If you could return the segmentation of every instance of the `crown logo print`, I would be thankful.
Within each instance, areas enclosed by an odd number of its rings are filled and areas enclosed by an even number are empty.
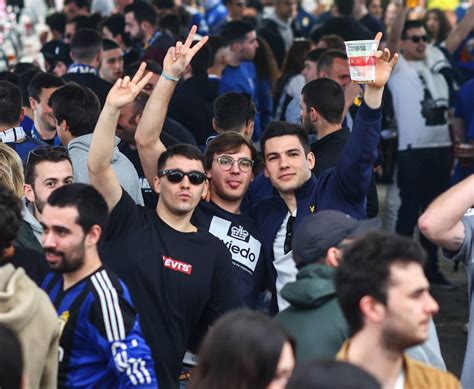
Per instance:
[[[231,228],[231,237],[241,240],[243,240],[245,241],[249,235],[249,232],[245,230],[242,226],[236,227],[238,226],[235,226]]]

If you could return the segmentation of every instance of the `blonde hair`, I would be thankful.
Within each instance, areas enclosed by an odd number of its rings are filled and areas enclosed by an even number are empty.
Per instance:
[[[21,199],[24,195],[24,179],[22,162],[18,154],[6,144],[0,143],[0,184],[10,189]]]

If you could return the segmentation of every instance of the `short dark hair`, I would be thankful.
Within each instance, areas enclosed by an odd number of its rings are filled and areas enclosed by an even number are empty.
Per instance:
[[[308,137],[302,126],[298,124],[284,121],[272,121],[267,127],[263,133],[260,141],[262,153],[265,160],[265,146],[267,141],[272,138],[285,136],[288,135],[297,137],[304,150],[305,154],[307,154],[311,151],[310,148]]]
[[[213,104],[214,118],[218,130],[229,131],[240,131],[247,125],[249,121],[255,121],[256,111],[256,105],[252,101],[250,95],[244,93],[232,92],[228,92],[219,96],[215,99]]]
[[[4,324],[0,324],[0,348],[2,351],[0,354],[0,388],[18,388],[22,387],[22,383],[24,364],[23,354],[21,344],[17,335],[13,330]]]
[[[321,57],[328,49],[324,48],[317,48],[309,52],[305,58],[305,61],[311,61],[317,63],[319,62],[319,60]]]
[[[99,117],[101,108],[98,98],[92,90],[84,86],[73,83],[68,84],[56,90],[50,97],[49,103],[58,122],[62,123],[65,119],[69,127],[69,132],[75,137],[87,134],[92,133]]]
[[[302,97],[308,111],[313,108],[320,113],[325,120],[332,124],[337,124],[341,123],[345,104],[344,92],[341,86],[333,80],[326,78],[320,78],[309,82],[302,88]]]
[[[25,179],[25,183],[33,187],[36,175],[36,166],[42,162],[46,162],[57,163],[64,161],[68,161],[72,166],[72,162],[67,152],[67,149],[61,146],[59,147],[46,146],[30,151],[24,169]],[[48,153],[47,151],[42,149],[47,149]]]
[[[19,81],[18,86],[19,86],[22,93],[23,105],[25,107],[26,107],[30,108],[29,95],[28,88],[29,84],[35,75],[43,72],[39,69],[31,69],[31,70],[25,73],[19,75]]]
[[[28,96],[33,98],[37,101],[40,101],[42,89],[53,88],[59,88],[65,85],[65,81],[61,78],[51,73],[39,72],[34,75],[30,81],[27,88]]]
[[[347,61],[347,54],[341,50],[333,49],[332,50],[328,50],[323,54],[321,56],[318,62],[318,78],[323,71],[328,72],[329,72],[333,64],[334,60],[334,59],[338,58]]]
[[[273,380],[283,346],[288,342],[291,346],[294,354],[295,346],[294,341],[279,324],[261,313],[244,310],[236,310],[221,317],[208,332],[201,347],[198,366],[195,370],[189,388],[193,389],[202,388],[225,388],[229,389],[246,388],[265,388]]]
[[[408,30],[418,28],[424,28],[424,24],[422,20],[406,20],[403,27],[402,34],[402,39],[406,39]]]
[[[133,78],[134,74],[135,75],[139,68],[142,62],[146,62],[146,72],[151,72],[155,74],[161,75],[162,71],[162,67],[156,62],[152,60],[147,60],[143,61],[138,61],[131,64],[127,66],[124,70],[124,76],[128,75],[129,77]]]
[[[90,62],[102,48],[102,38],[100,34],[97,30],[89,28],[86,28],[77,30],[72,38],[71,43],[71,51],[73,58],[75,62],[85,61]]]
[[[99,31],[98,30],[98,26],[100,22],[101,18],[101,17],[99,13],[94,13],[96,14],[88,15],[89,16],[83,15],[78,15],[66,24],[73,23],[74,23],[75,27],[75,32],[76,32],[83,29],[91,29]]]
[[[207,75],[207,70],[209,65],[210,57],[210,53],[209,49],[206,44],[206,46],[202,47],[191,60],[190,64],[192,71],[193,76],[200,75]],[[193,46],[199,42],[195,41],[191,44]]]
[[[67,20],[67,15],[63,12],[56,12],[51,14],[46,17],[45,21],[49,28],[53,31],[57,31],[61,34],[64,34]]]
[[[181,156],[191,160],[196,160],[201,162],[204,169],[204,157],[201,151],[196,146],[189,144],[177,144],[170,147],[164,152],[160,156],[158,160],[157,167],[157,171],[159,172],[164,169],[166,164],[167,160],[175,156]]]
[[[119,35],[123,38],[124,38],[128,35],[125,33],[125,22],[124,15],[120,13],[116,13],[118,14],[113,14],[102,21],[101,26],[100,24],[101,29],[105,27],[111,32],[114,37]]]
[[[86,234],[95,225],[99,225],[104,232],[108,221],[108,206],[103,196],[91,185],[80,183],[74,183],[72,184],[63,186],[52,192],[47,201],[48,205],[61,208],[68,207],[75,207],[79,213],[76,222],[80,226]]]
[[[352,14],[354,6],[354,0],[334,0],[334,4],[335,4],[339,13],[340,14],[344,16],[349,16]]]
[[[90,7],[90,1],[88,0],[65,0],[64,3],[64,5],[71,4],[69,3],[73,3],[79,8],[87,8],[89,11]]]
[[[22,96],[20,88],[16,85],[8,81],[0,81],[0,123],[8,125],[17,126],[19,122],[22,108]]]
[[[155,10],[149,3],[142,1],[137,1],[137,2],[127,5],[124,10],[124,15],[130,12],[134,14],[134,17],[139,24],[143,22],[148,22],[153,26],[157,26],[157,15]]]
[[[118,49],[120,48],[118,44],[115,42],[109,39],[103,39],[102,46],[104,52],[107,51],[111,50]]]
[[[365,389],[381,389],[380,383],[370,374],[359,367],[344,361],[330,360],[311,360],[297,366],[287,384],[286,389],[298,389],[302,388],[309,389],[331,389],[335,388],[354,389],[364,388]]]
[[[425,253],[418,243],[409,238],[384,232],[374,232],[368,234],[363,238],[357,240],[345,251],[343,260],[336,271],[335,280],[336,292],[341,308],[348,323],[351,335],[357,333],[363,326],[363,318],[359,308],[360,299],[368,295],[386,305],[387,299],[388,284],[390,280],[390,267],[397,263],[404,264],[417,263],[423,266],[425,262]]]
[[[214,63],[215,57],[218,51],[223,48],[224,48],[230,45],[229,44],[227,40],[222,36],[218,35],[214,35],[210,36],[208,41],[206,44],[209,50],[209,62],[208,66],[210,66]]]
[[[0,184],[0,261],[2,257],[2,251],[10,246],[14,240],[15,240],[22,221],[22,204],[19,198],[8,188]]]
[[[253,26],[245,22],[241,21],[231,21],[227,23],[222,31],[222,36],[226,39],[229,44],[232,44],[236,42],[243,41],[246,37],[247,34],[255,30]]]
[[[3,81],[7,81],[12,83],[18,86],[19,82],[19,76],[16,74],[12,72],[8,71],[1,71],[0,74],[0,80]]]
[[[327,34],[329,35],[324,35],[319,39],[319,43],[323,42],[327,45],[327,49],[336,49],[344,51],[346,50],[345,46],[344,41],[339,35],[335,34]]]
[[[243,147],[248,147],[251,153],[251,158],[254,162],[252,170],[255,174],[258,170],[258,161],[259,157],[257,151],[250,141],[237,132],[230,131],[219,134],[208,143],[204,153],[204,166],[206,170],[211,170],[213,161],[216,154],[236,152]]]

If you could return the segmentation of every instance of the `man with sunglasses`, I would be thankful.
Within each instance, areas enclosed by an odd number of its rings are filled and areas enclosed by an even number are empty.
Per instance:
[[[165,388],[176,388],[186,350],[196,351],[200,336],[214,320],[234,306],[232,283],[232,264],[229,252],[220,240],[191,223],[191,216],[198,202],[207,194],[208,182],[201,153],[196,147],[188,145],[176,145],[165,151],[162,147],[157,153],[151,166],[146,151],[140,154],[147,177],[159,195],[156,210],[149,210],[135,205],[119,184],[110,163],[116,124],[122,106],[132,101],[148,81],[152,74],[144,75],[145,67],[143,63],[134,78],[119,80],[112,89],[96,126],[90,150],[88,165],[91,182],[105,197],[110,211],[110,220],[102,247],[103,260],[121,277],[128,286],[140,317],[145,338],[152,351],[159,385]],[[152,120],[160,129],[166,115],[167,104],[162,104],[161,100],[176,83],[175,58],[187,65],[192,57],[205,43],[206,37],[191,48],[191,43],[196,31],[194,26],[184,45],[179,43],[169,50],[164,62],[164,70],[156,88],[150,97],[150,103],[155,111]]]
[[[449,106],[449,79],[446,75],[451,69],[449,62],[438,48],[428,44],[429,38],[421,21],[404,21],[408,11],[403,6],[396,17],[388,42],[390,50],[401,50],[400,60],[389,81],[389,85],[393,98],[393,104],[398,126],[398,167],[397,180],[401,200],[396,227],[396,233],[412,237],[419,214],[440,194],[447,189],[452,164],[451,153],[451,141],[447,115]],[[420,242],[428,254],[425,271],[431,284],[447,290],[455,288],[439,270],[437,258],[437,246],[422,237]]]
[[[41,252],[43,251],[41,241],[43,230],[40,222],[43,209],[50,194],[56,189],[73,182],[73,167],[66,148],[62,146],[52,146],[50,147],[41,147],[31,151],[28,155],[25,167],[25,181],[24,188],[25,196],[23,200],[24,204],[23,221],[18,234],[15,244]]]

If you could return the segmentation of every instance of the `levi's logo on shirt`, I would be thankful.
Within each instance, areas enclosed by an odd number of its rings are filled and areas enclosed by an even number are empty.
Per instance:
[[[192,271],[192,265],[174,259],[170,257],[164,256],[163,255],[163,259],[164,265],[165,267],[175,271],[181,272],[188,275],[191,275]]]

